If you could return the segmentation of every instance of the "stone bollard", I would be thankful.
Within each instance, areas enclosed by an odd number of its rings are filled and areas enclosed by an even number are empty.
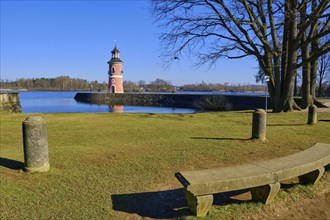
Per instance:
[[[308,124],[316,124],[318,120],[317,119],[317,106],[315,105],[310,105],[308,108]]]
[[[39,116],[29,116],[22,124],[23,134],[24,156],[24,171],[29,172],[45,172],[49,170],[50,166],[48,156],[48,148],[47,133],[46,122]]]
[[[253,113],[252,132],[252,139],[258,139],[262,141],[265,141],[266,139],[266,111],[262,109],[258,109]]]

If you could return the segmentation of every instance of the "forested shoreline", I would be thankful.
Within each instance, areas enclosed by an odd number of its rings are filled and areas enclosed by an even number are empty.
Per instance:
[[[107,90],[108,85],[105,81],[101,83],[97,81],[90,81],[82,79],[76,78],[71,78],[68,76],[61,76],[54,78],[35,78],[29,79],[23,78],[12,81],[6,80],[1,80],[0,85],[1,90],[34,90],[38,91],[43,90],[65,91],[76,90],[87,90],[100,91]],[[148,83],[142,80],[135,82],[126,80],[123,82],[124,88],[126,92],[163,92],[186,91],[233,91],[237,92],[252,91],[266,91],[265,85],[234,84],[224,83],[206,83],[204,82],[192,84],[187,84],[180,86],[175,86],[169,81],[161,79],[157,79]]]
[[[239,92],[267,92],[266,84],[229,84],[228,82],[222,83],[205,83],[205,82],[190,84],[178,85],[180,86],[174,85],[169,81],[161,79],[157,79],[148,83],[143,80],[136,82],[124,80],[123,84],[125,92],[165,92],[188,91],[211,91],[218,92],[222,91]],[[0,90],[18,90],[41,91],[79,91],[83,90],[96,91],[107,91],[108,85],[106,81],[100,82],[96,81],[90,81],[78,78],[71,78],[68,76],[61,76],[53,78],[35,78],[29,79],[23,78],[12,81],[8,80],[0,80]],[[330,92],[330,84],[325,83],[319,96],[320,97],[329,96]],[[297,84],[294,96],[301,96],[301,85]]]
[[[12,81],[6,80],[1,80],[0,84],[0,88],[3,89],[27,90],[61,90],[65,91],[70,90],[88,90],[92,88],[95,89],[100,89],[102,90],[107,88],[106,82],[100,83],[96,81],[88,81],[83,79],[75,78],[71,78],[68,76],[61,76],[53,78],[35,78],[29,79],[23,78]]]

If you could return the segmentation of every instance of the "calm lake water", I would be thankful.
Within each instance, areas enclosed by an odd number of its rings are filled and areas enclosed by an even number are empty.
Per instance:
[[[20,99],[23,113],[48,113],[55,112],[129,112],[152,113],[195,113],[197,110],[190,108],[182,108],[160,107],[138,106],[121,106],[123,105],[114,106],[93,104],[78,102],[74,99],[75,94],[76,96],[77,91],[20,91]],[[206,92],[203,91],[199,92],[177,92],[183,94],[215,94],[238,95],[243,95],[247,96],[251,95],[256,96],[265,96],[267,93],[241,92]],[[84,92],[83,90],[78,92]]]
[[[74,98],[76,91],[20,91],[20,100],[22,108],[23,113],[33,113],[68,112],[130,112],[153,113],[194,113],[196,109],[186,108],[176,108],[162,107],[128,106],[112,106],[104,105],[92,104],[77,102]]]

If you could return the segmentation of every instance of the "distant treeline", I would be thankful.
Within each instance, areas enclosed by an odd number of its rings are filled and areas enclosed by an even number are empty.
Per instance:
[[[14,89],[19,90],[17,89],[38,90],[87,90],[91,89],[96,90],[102,90],[107,88],[107,82],[99,83],[96,81],[88,81],[83,79],[75,78],[71,78],[68,76],[60,76],[55,78],[37,78],[27,79],[23,78],[13,81],[5,80],[1,79],[0,84],[0,89]]]
[[[127,81],[127,80],[123,82],[125,92],[164,92],[187,91],[233,91],[237,92],[258,91],[266,91],[265,85],[261,85],[233,84],[226,83],[222,84],[218,83],[204,83],[188,84],[181,86],[175,86],[169,81],[161,79],[157,79],[148,83],[142,80],[137,82]],[[66,90],[64,91],[73,90],[87,90],[100,91],[107,90],[108,86],[106,81],[100,83],[97,81],[88,81],[83,79],[75,78],[71,78],[68,76],[61,76],[54,78],[37,78],[27,79],[23,78],[13,81],[5,80],[1,79],[0,84],[0,89],[7,89],[18,90],[22,89],[31,90]]]
[[[127,81],[125,81],[123,82],[124,86],[124,90],[128,92],[171,92],[176,90],[175,86],[173,86],[171,82],[161,79],[157,79],[153,81],[151,81],[148,85],[145,81],[141,80],[137,82]]]
[[[147,85],[144,81],[140,81],[136,83],[131,81],[124,81],[124,87],[125,91],[130,92],[144,91],[157,92],[161,92],[184,91],[224,91],[243,92],[266,91],[266,86],[264,85],[237,84],[232,84],[226,83],[222,84],[218,83],[206,83],[186,84],[182,86],[175,86],[169,81],[164,80],[160,79],[156,79],[156,80],[151,82]]]
[[[232,84],[226,83],[222,84],[218,83],[202,83],[204,82],[197,84],[187,84],[183,86],[182,85],[182,90],[191,91],[196,91],[194,90],[201,91],[205,90],[208,91],[224,91],[243,92],[251,92],[258,91],[265,92],[266,90],[266,86],[264,85],[260,85],[240,84]]]

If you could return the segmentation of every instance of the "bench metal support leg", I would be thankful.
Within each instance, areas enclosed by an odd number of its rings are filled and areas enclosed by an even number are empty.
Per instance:
[[[280,183],[278,182],[275,183],[263,186],[256,187],[251,189],[252,199],[252,200],[257,201],[263,202],[264,204],[268,204],[273,201],[274,198],[277,193],[279,192],[280,188]]]
[[[190,209],[196,216],[201,217],[206,216],[213,203],[213,195],[194,196],[192,193],[186,190],[185,191],[185,197],[188,205]]]
[[[299,179],[299,183],[304,184],[314,184],[321,178],[324,173],[325,169],[326,168],[322,167],[318,169],[309,173],[303,175],[298,177]]]

